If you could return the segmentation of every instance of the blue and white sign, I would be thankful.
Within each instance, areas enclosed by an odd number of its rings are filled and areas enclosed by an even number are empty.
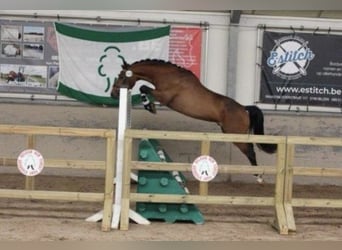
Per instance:
[[[275,41],[275,45],[270,53],[270,55],[267,59],[267,65],[273,68],[272,73],[278,76],[283,79],[289,79],[287,80],[296,79],[307,75],[307,68],[310,62],[315,56],[313,52],[308,46],[308,42],[297,36],[286,36]]]

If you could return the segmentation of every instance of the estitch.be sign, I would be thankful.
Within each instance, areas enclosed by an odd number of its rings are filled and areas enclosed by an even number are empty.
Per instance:
[[[264,103],[287,104],[291,104],[319,106],[341,107],[342,103],[342,91],[341,87],[342,81],[342,36],[334,35],[329,35],[301,33],[287,33],[269,32],[265,31],[263,39],[263,49],[261,81],[260,101]]]

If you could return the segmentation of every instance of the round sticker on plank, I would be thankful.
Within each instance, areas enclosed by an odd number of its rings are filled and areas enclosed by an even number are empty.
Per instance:
[[[192,173],[195,178],[200,181],[204,182],[208,182],[215,178],[218,172],[218,165],[214,158],[210,156],[206,155],[202,155],[202,156],[197,157],[194,161],[192,165]]]
[[[42,172],[42,171],[44,167],[44,159],[42,155],[36,150],[32,149],[28,149],[21,152],[17,159],[17,165],[18,169],[23,175],[28,176],[35,176]]]

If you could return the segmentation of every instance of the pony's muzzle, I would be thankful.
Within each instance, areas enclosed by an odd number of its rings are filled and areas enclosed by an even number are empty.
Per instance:
[[[111,91],[111,96],[112,98],[116,98],[119,97],[120,93],[120,88],[115,86],[114,85],[112,92]]]

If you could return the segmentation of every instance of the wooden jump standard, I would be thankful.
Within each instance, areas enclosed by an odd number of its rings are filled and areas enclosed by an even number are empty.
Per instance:
[[[128,230],[129,201],[142,202],[154,202],[212,204],[248,205],[259,206],[274,206],[276,214],[274,225],[282,235],[296,230],[292,206],[319,207],[342,207],[342,199],[309,199],[292,197],[293,183],[293,175],[332,177],[342,177],[342,168],[334,168],[294,166],[295,150],[296,145],[342,146],[342,138],[303,137],[266,136],[183,132],[135,130],[129,129],[125,135],[125,166],[123,176],[124,184],[123,188],[121,221],[120,230]],[[164,163],[132,161],[132,141],[139,138],[176,140],[201,141],[201,154],[209,154],[210,142],[243,142],[276,143],[278,147],[276,166],[260,166],[254,167],[242,165],[228,165],[220,164],[219,173],[234,173],[251,174],[260,173],[276,175],[275,192],[275,197],[221,196],[207,196],[207,183],[200,183],[199,190],[200,195],[169,195],[130,193],[130,173],[132,169],[163,170],[191,171],[190,163]],[[115,137],[115,130],[73,128],[7,125],[0,125],[0,134],[21,134],[27,136],[27,148],[34,148],[36,135],[76,136],[83,137],[96,137],[107,138],[106,161],[85,161],[79,160],[45,159],[46,167],[86,169],[102,169],[106,171],[105,188],[104,194],[98,193],[62,192],[46,191],[34,191],[34,178],[27,176],[25,190],[0,189],[0,198],[17,198],[58,200],[104,202],[104,215],[102,223],[102,231],[109,231],[112,214],[114,165],[115,153],[114,149]],[[16,165],[16,159],[2,157],[0,162],[0,166]]]
[[[285,166],[286,152],[286,137],[274,136],[243,135],[231,134],[184,132],[140,130],[127,129],[125,135],[125,141],[124,145],[125,149],[123,180],[122,207],[120,230],[128,230],[129,224],[129,207],[131,201],[138,202],[188,203],[193,204],[223,204],[240,205],[263,206],[274,206],[276,214],[274,225],[281,234],[288,234],[287,218],[283,204],[284,192]],[[131,193],[130,188],[130,176],[131,170],[136,169],[172,171],[172,170],[181,171],[191,171],[191,167],[189,163],[158,163],[133,161],[132,158],[133,139],[150,139],[200,141],[201,143],[201,153],[205,153],[210,147],[210,142],[253,142],[278,144],[277,158],[275,166],[259,166],[255,167],[235,165],[219,165],[219,173],[234,173],[253,174],[257,173],[276,174],[275,187],[275,197],[226,196],[190,195],[178,195],[156,194]],[[202,184],[200,191],[204,189]]]
[[[34,177],[26,177],[25,190],[4,189],[0,189],[0,198],[13,198],[55,200],[77,201],[94,202],[104,202],[103,208],[104,208],[101,230],[106,231],[110,231],[111,225],[113,198],[113,186],[114,170],[115,154],[116,130],[80,128],[58,127],[28,126],[9,125],[0,125],[0,134],[21,135],[27,135],[27,148],[35,148],[35,137],[39,135],[69,136],[74,137],[93,137],[104,138],[106,141],[106,157],[105,161],[66,160],[64,159],[44,159],[45,167],[58,168],[91,169],[105,170],[105,187],[103,193],[81,192],[40,191],[34,190]],[[4,157],[0,159],[0,166],[10,166],[16,165],[16,159],[13,159]]]
[[[342,208],[342,199],[325,199],[293,198],[293,175],[302,176],[332,177],[342,177],[342,170],[341,166],[334,168],[329,168],[314,166],[294,166],[295,152],[295,146],[298,145],[332,146],[337,146],[342,147],[342,138],[311,137],[302,137],[292,136],[287,138],[286,172],[285,176],[284,195],[284,205],[285,211],[287,218],[288,226],[290,231],[296,231],[296,227],[293,212],[293,206],[298,207],[319,207],[338,208]]]
[[[295,222],[293,212],[293,206],[342,208],[342,199],[324,199],[292,198],[293,180],[293,175],[331,177],[342,177],[342,170],[340,167],[334,168],[329,168],[314,166],[294,166],[295,152],[295,145],[338,146],[342,146],[342,138],[282,136],[267,136],[224,134],[160,131],[138,130],[127,130],[125,137],[125,159],[123,197],[122,201],[123,205],[121,219],[121,230],[128,230],[128,217],[127,213],[130,201],[141,202],[187,203],[198,204],[221,204],[242,205],[265,206],[274,206],[276,214],[274,225],[278,230],[280,234],[286,234],[296,231]],[[180,163],[174,162],[170,163],[148,162],[132,161],[132,147],[133,139],[145,139],[143,138],[154,139],[201,141],[201,154],[209,154],[210,142],[245,142],[274,143],[278,144],[276,167],[272,166],[259,166],[255,167],[240,165],[228,165],[220,164],[219,169],[219,173],[231,173],[252,174],[257,173],[272,174],[276,174],[275,193],[274,197],[222,196],[208,196],[206,183],[200,183],[199,191],[200,195],[176,195],[154,194],[130,193],[130,181],[129,174],[131,169],[142,170],[170,171],[174,170],[179,171],[191,171],[191,167],[189,163]]]

